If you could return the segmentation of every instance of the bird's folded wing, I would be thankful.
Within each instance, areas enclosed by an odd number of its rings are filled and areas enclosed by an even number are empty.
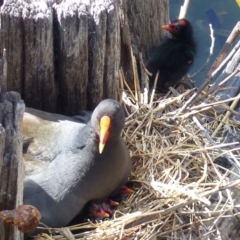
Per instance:
[[[61,152],[65,152],[70,151],[78,147],[79,143],[78,142],[79,134],[91,117],[91,113],[84,111],[78,116],[73,117],[69,117],[58,114],[54,114],[41,111],[29,108],[27,108],[25,113],[24,113],[22,130],[23,136],[23,153],[25,161],[26,168],[26,172],[30,174],[35,168],[43,168],[47,167],[49,162],[53,161]]]

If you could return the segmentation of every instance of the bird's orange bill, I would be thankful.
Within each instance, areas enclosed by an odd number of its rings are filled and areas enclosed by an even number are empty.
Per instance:
[[[100,155],[103,152],[105,144],[108,139],[109,133],[111,122],[111,121],[110,117],[106,116],[103,116],[100,120],[100,134],[99,151]]]
[[[162,28],[163,29],[169,31],[169,32],[174,34],[177,33],[178,30],[175,28],[174,24],[171,23],[167,25],[163,25]]]
[[[108,218],[109,216],[109,214],[107,213],[100,207],[98,211],[94,212],[95,215],[93,216],[97,217]]]
[[[113,207],[120,205],[119,204],[119,203],[110,199],[109,200],[109,205]]]
[[[120,193],[123,194],[132,194],[134,191],[126,186],[125,185],[121,188]]]
[[[113,211],[108,203],[104,202],[101,204],[101,205],[104,212],[108,214],[110,216],[114,215],[113,214]]]
[[[164,25],[163,24],[162,29],[167,30],[169,31],[170,29],[170,25],[169,27],[170,24],[166,25]]]
[[[92,210],[91,214],[93,217],[104,218],[108,218],[109,216],[109,214],[105,212],[102,208],[102,207],[99,206],[97,209]]]

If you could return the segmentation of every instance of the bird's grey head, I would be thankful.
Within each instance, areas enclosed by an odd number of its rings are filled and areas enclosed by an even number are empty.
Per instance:
[[[102,101],[101,101],[95,109],[92,115],[91,122],[91,123],[93,127],[99,136],[100,130],[100,122],[102,118],[106,116],[110,118],[110,122],[109,133],[108,139],[110,139],[117,136],[120,136],[121,132],[124,127],[125,123],[125,117],[124,112],[118,101],[117,101],[113,99],[106,99]]]

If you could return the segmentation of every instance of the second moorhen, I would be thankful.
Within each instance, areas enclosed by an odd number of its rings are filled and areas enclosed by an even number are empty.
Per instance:
[[[185,74],[186,75],[193,63],[197,50],[196,43],[194,39],[193,33],[193,29],[191,24],[188,20],[184,19],[177,19],[167,25],[161,27],[169,32],[168,36],[165,37],[162,42],[155,50],[152,54],[147,64],[147,69],[152,75],[150,78],[150,88],[153,88],[156,75],[159,70],[159,75],[156,86],[156,89],[161,92],[166,91],[168,87],[179,82]]]
[[[50,227],[62,227],[67,225],[82,209],[87,202],[97,200],[103,200],[113,193],[118,191],[127,180],[132,166],[129,152],[121,136],[121,133],[124,126],[125,120],[124,112],[120,105],[117,101],[110,99],[101,101],[92,114],[90,121],[86,124],[79,123],[74,123],[75,133],[71,127],[63,135],[58,128],[60,139],[52,139],[48,141],[68,141],[75,147],[68,147],[63,150],[54,151],[54,158],[44,170],[37,174],[27,177],[24,182],[24,204],[29,204],[37,207],[41,214],[41,222]]]

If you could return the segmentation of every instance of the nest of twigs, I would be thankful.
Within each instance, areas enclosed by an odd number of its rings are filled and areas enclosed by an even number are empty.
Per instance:
[[[130,150],[133,162],[133,168],[130,180],[133,184],[134,193],[121,203],[112,219],[96,223],[90,222],[60,230],[62,235],[50,237],[49,234],[47,239],[85,239],[147,239],[210,239],[222,234],[225,224],[229,224],[228,219],[234,217],[234,211],[237,207],[233,197],[240,192],[237,187],[240,183],[239,176],[239,147],[237,131],[240,127],[240,123],[228,117],[235,112],[225,103],[228,101],[219,101],[208,95],[199,95],[196,103],[187,107],[190,98],[195,94],[195,90],[187,90],[180,94],[172,88],[168,96],[156,97],[151,102],[146,104],[140,103],[132,93],[124,92],[123,99],[123,105],[129,115],[126,120],[126,124],[123,136]],[[72,230],[86,229],[82,233],[74,234]]]

